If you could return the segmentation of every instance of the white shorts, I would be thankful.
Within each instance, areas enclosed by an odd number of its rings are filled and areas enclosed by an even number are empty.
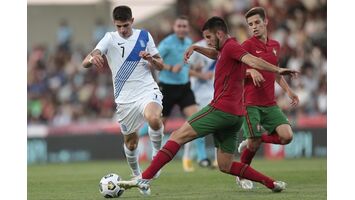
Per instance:
[[[116,112],[119,124],[120,124],[121,131],[124,135],[128,135],[134,132],[135,132],[141,127],[145,120],[144,117],[144,112],[145,108],[149,103],[154,102],[158,104],[162,107],[162,101],[163,97],[162,93],[158,90],[156,90],[144,96],[138,100],[134,102],[122,104],[118,104],[116,108],[117,110]]]

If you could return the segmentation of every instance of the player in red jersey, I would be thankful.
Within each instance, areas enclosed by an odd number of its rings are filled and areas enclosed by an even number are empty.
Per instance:
[[[247,77],[245,83],[244,90],[245,103],[247,112],[245,118],[242,128],[243,128],[244,138],[249,138],[240,143],[238,150],[241,155],[240,162],[250,165],[253,158],[261,143],[269,143],[286,145],[291,142],[293,134],[291,127],[287,118],[277,105],[275,99],[275,89],[274,85],[276,81],[288,95],[292,102],[290,103],[294,106],[298,104],[299,100],[298,96],[292,91],[282,76],[263,70],[253,69],[247,65]],[[280,49],[280,44],[276,41],[269,38],[267,32],[267,27],[268,21],[266,18],[265,10],[261,7],[254,7],[247,12],[245,16],[248,26],[253,35],[241,45],[245,50],[251,54],[275,65],[278,65],[278,56]],[[244,189],[252,189],[253,185],[251,181],[244,179],[240,180],[237,176],[237,183]],[[263,134],[262,126],[268,132]]]
[[[209,45],[215,49],[192,45],[185,53],[185,63],[194,51],[201,53],[211,58],[218,58],[215,71],[214,97],[210,104],[193,115],[177,130],[172,132],[171,136],[167,142],[154,158],[149,166],[142,174],[141,178],[128,181],[119,181],[118,185],[126,189],[136,187],[145,189],[150,187],[150,181],[158,171],[174,157],[182,145],[199,137],[203,137],[209,134],[213,134],[215,146],[218,150],[217,155],[217,159],[219,168],[222,172],[236,176],[259,182],[275,192],[279,192],[285,189],[286,185],[284,182],[275,180],[262,174],[246,164],[233,161],[234,153],[236,149],[236,145],[237,133],[240,129],[243,122],[245,111],[243,105],[243,84],[245,77],[245,67],[241,66],[244,63],[256,68],[269,70],[275,73],[292,75],[296,74],[296,71],[280,68],[264,61],[246,52],[236,40],[229,35],[227,26],[223,19],[218,17],[211,17],[205,24],[202,29],[204,37]]]

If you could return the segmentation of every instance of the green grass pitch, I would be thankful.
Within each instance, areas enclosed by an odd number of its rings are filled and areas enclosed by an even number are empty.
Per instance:
[[[152,196],[143,198],[146,199],[163,200],[172,199],[181,200],[185,199],[202,200],[215,200],[224,199],[229,200],[233,199],[246,200],[319,200],[326,199],[327,195],[327,168],[326,159],[294,159],[275,161],[271,161],[260,159],[255,159],[252,164],[254,168],[276,179],[287,182],[288,186],[286,190],[280,193],[273,193],[262,185],[258,183],[254,184],[255,188],[250,191],[245,191],[239,188],[235,183],[235,178],[230,175],[224,174],[216,170],[199,168],[195,163],[196,172],[187,173],[183,172],[180,160],[175,160],[164,167],[161,175],[158,180],[153,181],[151,186]],[[98,184],[101,177],[111,172],[119,174],[123,179],[130,179],[130,173],[127,163],[123,161],[106,161],[104,162],[93,162],[62,164],[34,165],[29,165],[27,173],[27,191],[29,200],[95,200],[104,199],[98,191]],[[120,199],[143,199],[136,188],[124,192]],[[148,163],[143,163],[141,168],[145,169]]]

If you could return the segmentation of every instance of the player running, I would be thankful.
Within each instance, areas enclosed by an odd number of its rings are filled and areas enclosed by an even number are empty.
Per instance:
[[[157,153],[161,146],[163,130],[163,124],[161,119],[162,107],[162,94],[152,76],[149,64],[159,70],[164,69],[164,65],[150,33],[144,30],[135,29],[131,28],[134,21],[130,7],[124,6],[118,6],[113,11],[113,22],[117,30],[114,32],[108,32],[100,41],[95,48],[84,60],[82,64],[86,69],[93,65],[99,68],[103,68],[105,63],[104,60],[106,56],[112,75],[114,94],[119,124],[124,137],[124,151],[133,176],[141,176],[141,172],[138,161],[138,136],[137,131],[144,121],[148,122],[150,127],[153,129],[149,135],[153,146],[153,152]],[[150,193],[150,189],[140,189],[141,193],[146,194]]]
[[[185,53],[185,60],[186,62],[194,51],[201,53],[211,58],[217,58],[215,73],[214,96],[210,104],[190,117],[180,128],[172,133],[169,140],[153,159],[150,165],[142,174],[142,178],[129,181],[119,181],[118,185],[126,189],[134,187],[143,188],[150,188],[150,181],[159,170],[167,163],[171,161],[183,144],[199,137],[203,137],[209,134],[213,134],[215,146],[218,148],[217,157],[218,165],[221,172],[249,179],[260,183],[275,192],[279,192],[285,189],[286,183],[275,180],[262,174],[246,164],[233,161],[234,153],[236,148],[237,134],[241,127],[244,119],[245,110],[243,104],[243,84],[245,77],[245,69],[242,64],[243,63],[256,68],[268,70],[283,75],[294,75],[298,72],[292,70],[280,68],[254,56],[246,52],[235,39],[228,34],[228,29],[224,20],[219,17],[211,17],[204,25],[202,29],[204,37],[209,45],[216,49],[212,49],[192,45]],[[214,50],[218,50],[219,54]]]
[[[246,116],[242,127],[244,138],[249,138],[240,143],[238,150],[241,154],[240,158],[241,162],[249,165],[254,157],[261,143],[269,143],[286,145],[291,142],[293,134],[290,124],[286,116],[276,104],[274,86],[275,80],[288,95],[292,101],[290,105],[295,106],[299,103],[299,98],[290,88],[282,76],[263,70],[253,69],[247,65],[247,77],[245,82],[244,93],[246,109]],[[269,38],[267,32],[267,27],[268,21],[266,18],[265,10],[261,7],[254,7],[247,12],[245,16],[248,26],[253,35],[241,45],[247,52],[255,56],[263,59],[271,64],[278,65],[278,55],[280,51],[280,44],[276,41]],[[251,181],[244,179],[240,179],[236,177],[237,183],[244,189],[252,189],[253,185]],[[268,132],[263,135],[262,126]]]

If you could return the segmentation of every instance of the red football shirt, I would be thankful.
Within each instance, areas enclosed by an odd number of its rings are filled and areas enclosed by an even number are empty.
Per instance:
[[[245,83],[244,93],[245,97],[245,106],[271,106],[276,105],[275,94],[275,77],[276,77],[275,73],[263,70],[258,70],[263,76],[265,80],[260,87],[255,86],[251,77],[247,76]],[[247,52],[268,62],[275,65],[278,65],[278,54],[280,49],[280,45],[277,41],[269,39],[267,40],[266,44],[261,41],[255,37],[251,37],[242,44],[242,46]],[[247,68],[251,68],[250,67],[244,64]]]
[[[236,40],[235,38],[229,38],[223,45],[220,51],[217,61],[215,70],[214,93],[214,97],[210,105],[224,112],[232,114],[241,116],[245,114],[245,109],[243,105],[243,91],[245,75],[245,68],[242,64],[241,59],[247,53],[242,47]]]

